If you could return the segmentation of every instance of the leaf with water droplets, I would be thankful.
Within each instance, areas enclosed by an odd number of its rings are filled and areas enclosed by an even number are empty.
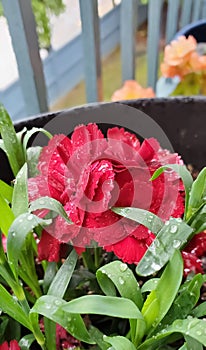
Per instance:
[[[7,200],[4,199],[0,193],[0,226],[1,230],[4,234],[6,237],[8,234],[8,232],[11,225],[15,218],[14,214],[9,205],[7,201]]]
[[[203,168],[194,182],[191,189],[189,201],[188,206],[187,219],[190,219],[193,214],[204,204],[202,203],[206,203],[205,196],[206,198],[206,167],[204,168]]]
[[[126,338],[126,337],[121,336],[117,336],[111,337],[105,336],[103,337],[104,341],[105,341],[112,345],[112,349],[117,350],[136,350],[136,348],[131,341]]]
[[[22,350],[29,350],[31,346],[31,345],[35,340],[35,338],[33,334],[29,334],[27,335],[26,335],[20,339],[19,344],[19,345],[21,349]]]
[[[62,265],[56,274],[50,286],[47,295],[52,295],[58,297],[63,297],[70,281],[74,270],[76,265],[78,255],[77,254],[75,250],[74,248]]]
[[[170,220],[166,222],[162,229],[160,230],[155,239],[149,247],[143,257],[138,264],[136,268],[137,274],[143,276],[148,276],[160,270],[169,260],[174,253],[175,249],[181,249],[185,244],[190,237],[193,231],[193,229],[180,219],[170,218]]]
[[[155,234],[157,234],[164,225],[163,221],[157,216],[154,214],[150,212],[143,209],[128,207],[114,207],[113,206],[112,211],[121,216],[125,217],[141,224],[148,228],[149,230]]]
[[[99,269],[96,274],[98,282],[101,288],[106,295],[112,296],[116,296],[116,288],[122,297],[127,298],[131,300],[141,309],[143,302],[143,300],[139,286],[133,273],[128,267],[127,265],[119,261],[115,261],[105,265]]]
[[[76,338],[80,340],[89,344],[94,344],[94,342],[91,338],[85,326],[84,322],[78,312],[76,313],[70,313],[62,308],[68,304],[65,300],[54,296],[48,295],[47,296],[43,296],[38,299],[32,309],[31,309],[29,318],[30,318],[32,324],[36,324],[37,314],[42,315],[46,317],[52,321],[60,325]]]
[[[189,196],[191,188],[193,183],[193,179],[191,174],[187,168],[183,165],[173,164],[168,164],[166,165],[161,167],[155,171],[151,179],[152,180],[154,180],[160,176],[165,170],[170,169],[174,170],[180,177],[182,180],[184,185],[185,191],[185,214],[186,216],[188,206]]]
[[[29,140],[35,133],[39,133],[40,132],[42,133],[50,139],[54,136],[49,132],[46,130],[42,128],[33,127],[32,129],[28,130],[27,131],[24,136],[23,141],[23,145],[25,153],[26,151],[26,150]]]
[[[6,199],[10,204],[12,200],[13,191],[13,188],[6,183],[4,181],[0,180],[0,192],[3,198]]]
[[[25,240],[28,234],[33,231],[34,228],[38,226],[42,226],[43,227],[49,225],[51,222],[51,220],[44,220],[30,213],[24,213],[19,216],[15,219],[10,227],[8,234],[7,243],[7,248],[8,260],[12,270],[15,276],[19,275],[18,274],[18,261],[20,257],[23,246],[24,246]]]
[[[23,165],[25,161],[25,159],[22,146],[16,134],[12,121],[9,116],[2,104],[0,104],[0,133],[3,140],[3,144],[1,148],[5,150],[12,170],[14,174],[14,176],[16,176],[18,172]]]
[[[182,280],[183,268],[183,263],[181,255],[179,251],[175,251],[172,257],[164,270],[159,280],[155,289],[151,291],[146,300],[144,304],[142,309],[142,313],[146,322],[147,326],[147,334],[152,332],[158,325],[162,320],[170,308],[176,296]]]
[[[16,217],[17,217],[22,214],[28,212],[28,188],[27,184],[28,178],[28,168],[27,163],[25,163],[18,173],[15,180],[13,193],[12,202],[12,210],[15,216]]]
[[[39,173],[38,166],[38,162],[39,158],[42,148],[43,147],[37,146],[36,147],[32,147],[28,148],[26,152],[28,168],[28,177],[34,177],[38,175]]]
[[[168,312],[164,318],[161,322],[161,326],[160,323],[155,330],[155,332],[158,332],[165,328],[177,319],[183,319],[192,314],[192,310],[198,301],[200,296],[200,290],[202,286],[203,282],[203,276],[200,274],[198,274],[194,276],[192,280],[188,281],[185,282],[181,287],[176,298],[175,299],[171,307]]]
[[[184,335],[185,336],[189,335],[189,336],[205,346],[206,346],[206,321],[204,320],[200,320],[196,318],[192,318],[190,319],[178,320],[174,321],[172,325],[164,329],[153,337],[150,338],[144,341],[137,349],[138,350],[154,350],[158,349],[159,345],[165,343],[167,338],[173,334],[178,333],[182,334],[182,339]]]
[[[41,197],[31,202],[29,208],[30,212],[33,212],[40,209],[47,209],[55,212],[63,218],[65,219],[65,220],[68,224],[72,224],[72,222],[68,217],[68,216],[61,203],[55,199],[50,197],[44,196],[46,197]]]

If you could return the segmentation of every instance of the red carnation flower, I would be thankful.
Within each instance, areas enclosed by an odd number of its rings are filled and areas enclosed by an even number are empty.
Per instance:
[[[110,209],[114,206],[143,208],[152,212],[166,220],[171,216],[181,217],[184,211],[184,200],[182,194],[182,184],[177,175],[172,171],[165,172],[154,181],[150,181],[151,176],[157,168],[165,164],[181,164],[182,162],[179,156],[162,149],[155,139],[146,139],[141,146],[137,137],[121,128],[116,127],[108,130],[106,139],[95,123],[76,127],[70,139],[64,135],[57,135],[52,138],[47,146],[43,148],[38,165],[40,173],[37,177],[29,179],[29,190],[30,200],[46,195],[54,198],[61,202],[73,223],[69,226],[62,217],[57,217],[49,228],[43,231],[38,247],[39,259],[46,259],[50,261],[59,261],[62,242],[70,242],[81,251],[84,247],[89,246],[94,240],[108,251],[112,251],[120,258],[126,262],[137,263],[153,240],[155,236],[148,229],[132,221],[117,215]],[[37,214],[43,216],[48,212],[44,210]]]
[[[11,340],[9,344],[8,343],[6,340],[3,344],[0,345],[0,350],[21,350],[19,346],[17,341],[15,340]]]

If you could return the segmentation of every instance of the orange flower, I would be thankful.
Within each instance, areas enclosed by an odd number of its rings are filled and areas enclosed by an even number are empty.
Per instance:
[[[155,97],[155,94],[152,88],[143,88],[134,80],[128,80],[124,82],[123,87],[113,93],[111,100],[114,101],[127,100],[132,99],[147,98],[151,98]]]
[[[201,55],[200,57],[196,51],[197,45],[196,39],[192,36],[187,37],[181,36],[176,40],[171,42],[171,44],[165,47],[164,56],[164,61],[161,66],[161,71],[163,76],[173,78],[171,77],[178,76],[181,78],[188,74],[201,71],[203,68],[204,63]]]

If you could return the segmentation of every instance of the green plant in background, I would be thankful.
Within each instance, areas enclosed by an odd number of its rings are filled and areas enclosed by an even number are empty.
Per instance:
[[[37,33],[38,35],[40,48],[44,48],[49,50],[51,46],[51,35],[50,16],[53,15],[57,16],[61,14],[65,10],[65,6],[63,2],[63,0],[32,0],[32,5],[36,22],[37,24]],[[0,4],[0,16],[3,16],[3,9],[1,1]]]
[[[183,218],[170,218],[166,223],[154,214],[138,208],[112,208],[113,212],[143,225],[155,234],[155,238],[136,267],[125,264],[112,255],[103,256],[101,248],[88,249],[83,253],[83,257],[79,259],[75,250],[71,248],[67,257],[59,263],[44,261],[36,263],[37,251],[37,242],[36,237],[40,236],[42,229],[50,224],[55,215],[59,215],[71,224],[62,204],[53,198],[42,197],[30,202],[28,196],[28,176],[35,176],[37,171],[37,160],[41,147],[28,147],[30,137],[41,130],[49,139],[53,135],[42,129],[34,128],[28,131],[25,127],[20,133],[16,133],[6,110],[1,105],[0,116],[0,129],[1,135],[0,148],[5,151],[16,179],[11,186],[0,180],[0,227],[7,239],[6,253],[0,239],[0,308],[2,312],[0,319],[0,342],[17,339],[22,350],[30,349],[32,343],[36,341],[43,350],[56,350],[56,323],[76,338],[75,349],[83,349],[118,350],[164,350],[168,349],[201,350],[206,346],[206,321],[202,318],[206,317],[206,302],[200,302],[200,292],[206,277],[201,273],[184,276],[181,252],[193,236],[206,229],[206,167],[201,171],[195,181],[185,166],[175,164],[162,167],[155,172],[151,180],[158,178],[168,168],[178,173],[185,187],[185,210]],[[37,216],[35,211],[45,209],[49,212],[43,219]]]

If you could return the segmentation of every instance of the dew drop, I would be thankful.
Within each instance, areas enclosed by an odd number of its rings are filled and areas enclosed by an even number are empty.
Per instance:
[[[46,304],[45,307],[47,309],[51,309],[51,305],[50,304]]]
[[[176,233],[178,228],[176,225],[171,225],[170,232],[172,233]]]
[[[196,331],[196,334],[199,336],[203,335],[202,334],[202,332],[200,331]]]
[[[120,277],[119,280],[119,282],[122,286],[125,282],[124,279]]]
[[[16,235],[16,233],[14,232],[12,232],[12,237],[15,237]]]
[[[121,263],[120,266],[120,271],[123,272],[127,270],[128,268],[127,264],[123,263]]]
[[[40,200],[39,202],[42,206],[43,204],[44,206],[45,202],[44,200]]]
[[[63,303],[59,300],[55,300],[54,303],[56,306],[59,306]]]
[[[152,262],[151,267],[152,269],[156,271],[160,270],[161,266],[158,264],[154,262]]]
[[[179,240],[174,240],[173,243],[173,247],[175,248],[179,248],[180,247],[182,242]]]
[[[28,221],[31,221],[33,219],[33,215],[31,213],[27,218]]]

